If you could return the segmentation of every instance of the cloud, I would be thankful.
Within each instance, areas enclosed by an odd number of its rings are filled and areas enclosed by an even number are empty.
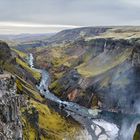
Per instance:
[[[5,33],[3,34],[8,34],[15,33],[13,34],[28,33],[45,33],[56,32],[66,29],[77,28],[82,26],[69,25],[49,24],[41,24],[20,22],[0,22],[0,32]]]
[[[3,27],[24,27],[22,28],[26,27],[29,28],[27,27],[32,28],[77,28],[81,26],[69,25],[64,25],[50,24],[38,24],[32,23],[18,22],[0,22],[0,26]]]
[[[51,25],[55,26],[62,25],[65,29],[65,25],[67,26],[71,25],[78,26],[88,26],[109,25],[140,25],[139,12],[140,14],[140,1],[138,0],[115,0],[117,1],[111,0],[12,0],[14,1],[8,0],[1,0],[0,9],[0,21],[19,23],[24,23],[22,24],[28,23],[35,24],[37,25],[30,25],[33,26],[45,26]],[[55,27],[50,26],[54,29]],[[23,25],[26,26],[30,26],[28,25]]]
[[[138,0],[122,0],[122,3],[123,1],[125,6],[125,4],[130,6],[133,7],[131,6],[140,7],[140,1]]]

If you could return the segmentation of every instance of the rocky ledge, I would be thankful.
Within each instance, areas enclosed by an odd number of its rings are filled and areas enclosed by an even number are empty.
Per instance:
[[[16,94],[16,90],[15,79],[12,75],[6,72],[2,73],[4,74],[0,74],[0,139],[3,140],[18,140],[22,139],[22,125],[19,118],[20,117],[20,113],[19,109],[20,107],[21,97]]]

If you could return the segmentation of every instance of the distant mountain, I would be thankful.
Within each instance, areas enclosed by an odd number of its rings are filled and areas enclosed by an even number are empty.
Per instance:
[[[117,38],[122,37],[120,38],[127,37],[136,37],[138,34],[139,36],[140,28],[139,26],[135,27],[133,26],[129,26],[121,27],[123,26],[110,27],[112,26],[108,27],[100,26],[102,27],[86,27],[71,29],[64,30],[57,33],[38,34],[29,34],[11,35],[0,35],[0,40],[6,41],[9,45],[10,46],[20,50],[25,51],[28,49],[30,49],[38,47],[55,46],[59,46],[64,44],[73,43],[76,41],[80,40],[84,40],[86,39],[90,40],[93,38],[101,37],[104,38],[113,38],[113,37]]]
[[[82,28],[70,29],[61,31],[55,34],[56,33],[40,34],[28,34],[10,35],[0,35],[0,40],[6,41],[9,45],[10,46],[15,47],[17,49],[24,51],[27,49],[31,49],[32,48],[48,46],[56,44],[59,45],[57,44],[72,42],[79,39],[87,37],[95,36],[105,32],[109,29],[112,29],[109,27],[84,27]]]
[[[84,38],[88,38],[88,37],[92,38],[96,36],[100,36],[101,34],[105,34],[109,35],[108,33],[110,33],[110,37],[112,37],[113,34],[115,34],[115,36],[120,33],[122,37],[123,34],[127,35],[126,34],[134,35],[136,31],[137,35],[139,31],[140,33],[140,27],[138,26],[124,26],[126,27],[122,26],[99,26],[97,27],[86,27],[70,29],[64,30],[57,33],[50,37],[46,40],[46,44],[50,45],[51,44],[59,44],[64,43],[73,42],[80,39]]]
[[[55,44],[74,41],[78,39],[86,37],[95,36],[105,32],[109,29],[112,29],[109,27],[82,27],[84,28],[79,28],[64,30],[48,38],[47,43],[48,44],[50,44],[57,43]]]
[[[0,40],[6,40],[13,41],[24,42],[36,40],[40,40],[47,39],[47,38],[52,36],[53,35],[55,34],[53,33],[48,33],[46,34],[25,34],[11,35],[4,35],[0,34]]]
[[[2,40],[8,43],[9,45],[10,46],[15,48],[19,50],[25,51],[27,49],[33,48],[37,47],[44,46],[47,44],[45,43],[47,39],[53,35],[55,34],[53,33],[48,33],[46,34],[27,34],[11,35],[0,35],[0,40]]]

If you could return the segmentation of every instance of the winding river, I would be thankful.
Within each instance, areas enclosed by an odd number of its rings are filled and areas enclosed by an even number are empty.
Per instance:
[[[32,54],[29,54],[28,64],[29,64],[32,69],[36,70],[41,72],[42,78],[39,85],[37,87],[40,92],[45,98],[54,102],[58,104],[60,109],[63,107],[63,109],[66,113],[67,111],[67,116],[70,116],[84,126],[84,136],[82,136],[82,134],[78,136],[74,139],[81,140],[133,140],[133,136],[137,125],[139,121],[140,123],[140,117],[135,116],[131,116],[114,113],[110,112],[105,112],[100,110],[94,109],[96,110],[88,109],[86,108],[78,105],[78,104],[71,102],[63,101],[61,100],[48,90],[49,80],[50,78],[48,72],[45,70],[38,69],[34,68],[34,58]]]

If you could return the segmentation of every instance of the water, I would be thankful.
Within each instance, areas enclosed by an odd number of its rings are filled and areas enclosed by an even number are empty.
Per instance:
[[[28,61],[29,66],[32,68],[34,67],[34,58],[32,54],[30,52],[29,56]]]
[[[40,94],[44,95],[45,98],[50,100],[59,104],[60,108],[63,106],[63,108],[67,113],[68,115],[66,116],[70,116],[72,117],[77,121],[83,125],[85,129],[83,132],[88,132],[88,136],[86,133],[86,138],[82,137],[82,133],[78,138],[80,137],[81,140],[132,140],[134,132],[135,132],[138,122],[140,122],[140,119],[137,119],[137,121],[133,120],[131,123],[128,118],[126,122],[125,117],[122,120],[122,122],[120,125],[115,119],[112,123],[110,120],[113,120],[113,116],[111,119],[107,116],[111,116],[108,112],[108,115],[100,114],[103,111],[99,110],[96,110],[88,109],[77,104],[72,102],[63,101],[61,100],[48,90],[48,87],[50,78],[48,72],[45,70],[38,69],[34,68],[33,59],[34,61],[33,55],[31,54],[29,54],[29,58],[28,62],[31,68],[33,68],[33,69],[41,72],[42,76],[42,78],[39,85],[37,87],[40,92]],[[122,119],[118,116],[121,114],[116,114],[119,119],[120,120]],[[99,117],[100,115],[100,119]]]

